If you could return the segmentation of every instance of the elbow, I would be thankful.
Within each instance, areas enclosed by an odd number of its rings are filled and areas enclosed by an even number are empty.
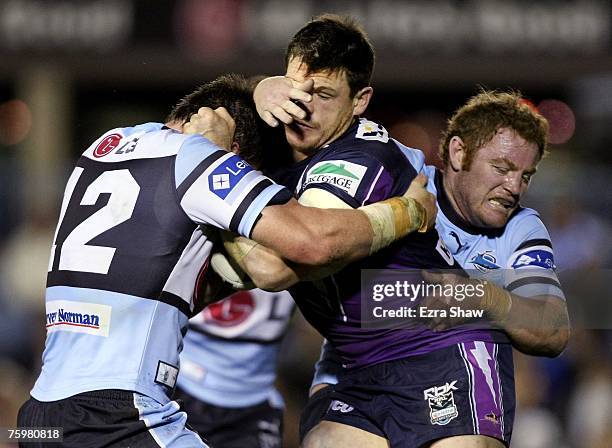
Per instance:
[[[553,358],[558,357],[565,349],[569,341],[570,332],[569,328],[557,329],[554,333],[553,333],[545,337],[542,337],[539,344],[535,344],[521,351],[529,355]]]
[[[565,349],[569,341],[570,332],[569,328],[564,328],[556,331],[554,335],[549,339],[546,352],[544,355],[545,356],[552,358],[559,356]]]

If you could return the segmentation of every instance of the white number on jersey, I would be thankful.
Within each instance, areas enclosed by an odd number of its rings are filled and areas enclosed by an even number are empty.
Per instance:
[[[59,270],[77,271],[104,274],[108,273],[116,248],[90,245],[86,244],[91,240],[114,227],[130,219],[134,210],[140,190],[139,185],[127,169],[104,172],[89,185],[79,205],[94,205],[101,194],[110,193],[108,203],[73,229],[63,242],[60,253]],[[51,270],[56,247],[57,232],[61,226],[66,209],[78,180],[84,169],[77,167],[69,180],[53,245],[49,269]]]

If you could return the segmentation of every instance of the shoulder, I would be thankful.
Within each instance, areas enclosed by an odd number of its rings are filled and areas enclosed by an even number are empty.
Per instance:
[[[420,168],[414,166],[419,165],[418,158],[418,150],[406,147],[389,136],[387,130],[381,125],[372,121],[362,118],[346,132],[342,137],[325,147],[320,154],[321,159],[341,159],[376,169],[384,168],[393,178],[406,177],[413,177]]]
[[[529,208],[520,208],[510,219],[506,225],[504,232],[507,240],[515,245],[515,249],[530,239],[538,238],[550,240],[549,234],[539,214],[536,210]]]
[[[537,211],[529,208],[522,208],[511,218],[507,224],[503,235],[505,242],[505,248],[508,255],[507,268],[529,267],[528,266],[552,269],[554,265],[553,249],[549,233],[539,215]]]

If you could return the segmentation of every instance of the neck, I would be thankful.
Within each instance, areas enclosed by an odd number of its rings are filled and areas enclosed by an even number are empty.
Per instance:
[[[170,128],[179,132],[183,132],[183,130],[184,124],[177,121],[172,121],[170,122],[166,122],[164,125],[169,128]]]
[[[449,202],[453,209],[465,222],[469,222],[465,215],[462,212],[460,208],[454,195],[454,191],[455,191],[452,187],[452,175],[449,175],[448,170],[444,170],[443,183],[444,192]]]
[[[296,163],[301,161],[307,158],[309,156],[308,155],[303,153],[298,150],[294,149],[292,149],[292,150],[293,161]]]

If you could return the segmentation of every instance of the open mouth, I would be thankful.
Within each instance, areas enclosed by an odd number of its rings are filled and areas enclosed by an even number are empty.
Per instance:
[[[497,198],[492,198],[488,200],[489,204],[493,206],[495,208],[506,210],[510,210],[514,209],[516,205],[516,201],[515,200],[496,197]]]

